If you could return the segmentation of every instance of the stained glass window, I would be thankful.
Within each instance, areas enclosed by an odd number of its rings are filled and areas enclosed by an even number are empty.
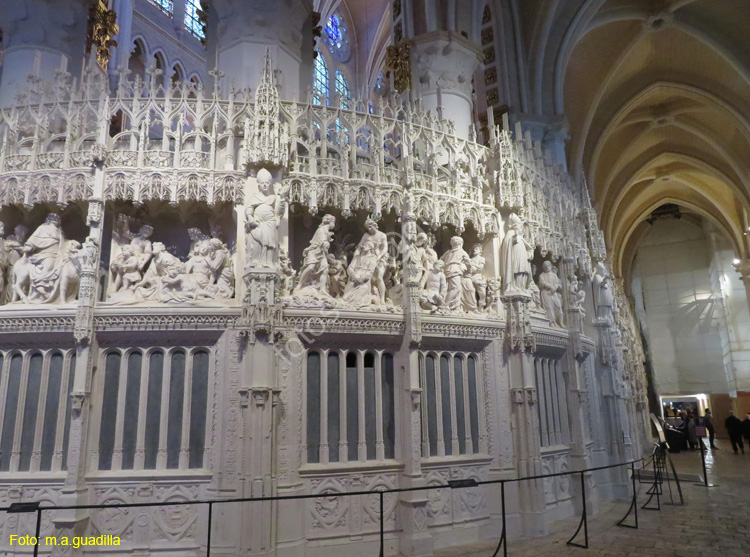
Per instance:
[[[173,0],[148,0],[150,4],[156,7],[165,14],[171,17],[173,16]]]
[[[313,100],[314,104],[329,104],[329,87],[328,70],[324,58],[320,52],[314,59],[314,77]]]
[[[351,98],[349,87],[345,77],[341,70],[337,70],[336,75],[336,91],[340,96],[340,104],[342,108],[347,109],[349,108],[349,102]]]
[[[324,29],[324,42],[328,47],[330,52],[338,61],[347,62],[350,57],[350,47],[347,29],[343,19],[339,13],[330,16]]]
[[[205,38],[205,34],[203,26],[199,19],[198,12],[201,9],[200,4],[200,0],[186,0],[185,5],[185,13],[184,24],[186,29],[197,38],[203,39]]]
[[[325,30],[329,39],[337,46],[340,46],[343,39],[343,35],[341,29],[341,23],[339,17],[336,15],[332,15],[329,19],[326,26]]]
[[[382,73],[378,74],[374,88],[375,93],[379,95],[384,95],[386,91],[386,84],[384,79]]]
[[[341,70],[336,70],[336,79],[335,83],[336,91],[339,95],[339,100],[341,108],[345,109],[349,109],[351,97],[349,87],[345,77]],[[342,128],[340,120],[337,117],[336,126],[336,131],[340,132]],[[349,142],[349,135],[347,131],[346,136],[346,141]]]

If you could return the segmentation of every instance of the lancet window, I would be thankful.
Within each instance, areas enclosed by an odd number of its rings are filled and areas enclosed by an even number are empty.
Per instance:
[[[205,35],[204,29],[199,17],[198,12],[201,8],[200,4],[200,0],[186,0],[185,5],[185,10],[184,25],[187,30],[197,38],[204,39]]]
[[[341,107],[348,110],[351,99],[351,96],[349,86],[343,72],[340,70],[336,70],[336,92],[339,94]]]
[[[568,416],[568,407],[566,381],[561,369],[561,362],[557,359],[541,357],[536,357],[534,363],[538,400],[539,434],[541,447],[561,446],[570,445],[570,434]]]
[[[307,463],[352,462],[391,459],[395,458],[395,380],[393,354],[382,351],[346,350],[322,350],[308,352],[306,360],[306,401]]]
[[[330,91],[328,69],[324,58],[320,52],[314,59],[314,75],[313,98],[313,103],[321,105],[323,104],[328,105],[329,103]]]
[[[0,472],[29,472],[65,470],[71,407],[70,394],[72,390],[75,365],[75,350],[51,350],[47,351],[16,351],[0,352]]]
[[[431,352],[420,356],[421,387],[423,392],[422,419],[423,457],[469,455],[486,451],[480,440],[480,419],[482,403],[479,398],[480,372],[477,355],[450,352],[436,353]]]
[[[165,14],[171,17],[173,16],[173,0],[147,0],[150,4],[156,7]]]
[[[188,350],[180,348],[168,350],[159,348],[149,350],[133,349],[125,351],[111,350],[103,354],[100,369],[104,370],[97,386],[99,417],[98,448],[93,454],[92,468],[100,470],[196,469],[205,468],[204,454],[206,449],[206,419],[209,384],[210,352],[205,347]]]

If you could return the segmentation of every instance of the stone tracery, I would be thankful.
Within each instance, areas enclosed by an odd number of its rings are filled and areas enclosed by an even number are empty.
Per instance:
[[[254,102],[235,92],[206,92],[185,84],[163,96],[159,90],[146,91],[124,78],[115,106],[133,118],[129,128],[103,145],[77,144],[68,131],[71,157],[58,159],[51,153],[26,153],[5,112],[0,112],[0,128],[13,140],[0,165],[0,187],[13,186],[11,203],[32,205],[55,196],[60,204],[76,196],[90,198],[91,213],[113,214],[104,203],[127,204],[128,212],[91,225],[92,239],[82,246],[44,229],[28,240],[44,255],[43,238],[56,238],[66,246],[48,258],[60,266],[60,280],[21,267],[13,276],[26,286],[25,295],[70,301],[83,266],[99,260],[97,241],[104,227],[112,237],[109,253],[101,258],[108,272],[98,313],[84,338],[95,336],[97,327],[122,330],[154,327],[161,334],[170,327],[232,329],[219,344],[232,369],[214,387],[227,397],[227,438],[237,440],[239,427],[253,428],[255,438],[269,437],[258,414],[284,406],[284,420],[296,420],[301,433],[303,387],[290,378],[299,360],[277,358],[285,343],[314,344],[319,331],[326,342],[335,335],[353,347],[357,367],[350,367],[345,351],[337,363],[326,361],[325,374],[341,369],[370,370],[369,350],[390,351],[403,336],[405,348],[395,356],[403,367],[414,366],[415,377],[424,372],[426,346],[444,342],[457,348],[455,353],[441,355],[436,366],[446,366],[444,397],[458,386],[465,394],[451,396],[475,402],[462,409],[464,428],[485,422],[496,378],[489,370],[507,370],[500,361],[506,345],[518,359],[538,345],[565,350],[567,341],[561,294],[566,287],[547,262],[536,286],[532,261],[545,256],[559,264],[562,277],[569,268],[588,278],[594,247],[601,235],[585,199],[563,175],[552,173],[520,136],[493,127],[490,148],[454,135],[450,125],[403,98],[394,97],[374,112],[280,100],[267,53],[261,86]],[[424,387],[410,385],[405,406],[415,433],[410,458],[430,458],[430,450],[420,451],[419,432],[440,396],[429,393],[425,375]],[[460,446],[477,448],[472,455],[487,459],[501,443],[464,429],[460,442],[457,421],[446,430],[441,449],[462,457]],[[97,151],[97,190],[54,190],[67,182],[46,179],[52,169],[65,176],[92,162],[87,153]],[[238,222],[220,221],[227,240],[211,220],[194,221],[185,207],[193,203],[210,212],[219,203],[230,203]],[[82,119],[81,92],[69,90],[57,101],[63,129]],[[164,201],[180,210],[178,240],[167,234],[167,223],[147,207]],[[356,458],[365,463],[385,445],[357,428]],[[21,228],[6,240],[0,265],[27,257],[16,250],[28,243]],[[620,334],[605,335],[615,344],[633,341],[623,309],[611,321]],[[336,514],[335,524],[351,518],[330,499],[313,509],[313,517]],[[32,119],[40,117],[39,96],[14,112],[13,118]],[[511,400],[528,407],[538,403],[536,389],[526,385]],[[482,477],[487,468],[457,465],[441,473]],[[462,503],[466,513],[476,517],[485,512],[482,503],[470,497]],[[113,106],[102,105],[100,126],[107,127]],[[284,430],[298,450],[305,434]],[[144,316],[117,317],[135,303]],[[346,135],[373,138],[361,145],[346,143]],[[159,149],[139,136],[163,135]],[[276,369],[289,374],[276,394]],[[341,485],[351,487],[363,479],[348,475]],[[285,454],[289,476],[300,473]],[[436,80],[448,87],[455,79],[442,75]],[[341,127],[337,139],[324,131]],[[534,303],[546,309],[546,323],[541,316]],[[403,354],[415,350],[412,364]],[[293,222],[292,209],[304,217]],[[76,327],[88,327],[77,315]],[[215,321],[203,314],[220,312]],[[584,301],[578,294],[570,307]],[[355,340],[364,331],[370,339]]]

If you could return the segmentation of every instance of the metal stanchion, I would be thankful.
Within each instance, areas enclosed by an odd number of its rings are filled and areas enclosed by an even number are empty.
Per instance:
[[[41,523],[42,509],[37,507],[36,534],[35,532],[36,541],[33,554],[36,557],[38,556],[39,546],[39,540],[41,527]]]
[[[708,488],[715,487],[719,484],[709,484],[707,476],[706,460],[704,440],[704,437],[700,437],[698,440],[699,442],[701,455],[702,467],[704,479],[705,480],[701,483],[697,481],[695,485]]]
[[[380,551],[379,556],[384,557],[384,492],[381,490],[379,494],[380,523]]]
[[[652,510],[657,511],[661,510],[661,504],[660,500],[661,490],[661,469],[658,460],[659,448],[658,443],[652,455],[653,469],[653,486],[645,493],[649,495],[649,498],[641,508],[645,510]],[[649,507],[649,505],[653,499],[656,495],[656,507]]]
[[[212,511],[213,503],[209,501],[208,506],[209,506],[208,513],[208,519],[207,542],[207,551],[206,553],[207,557],[210,557],[211,547],[211,540],[212,518]]]
[[[632,500],[629,508],[626,514],[617,524],[618,526],[635,529],[638,529],[638,518],[637,495],[637,489],[635,473],[635,464],[634,461],[631,465],[631,478],[632,482],[633,494]],[[624,521],[627,519],[631,512],[634,512],[635,523],[634,525],[624,524]]]
[[[581,471],[580,475],[581,485],[582,507],[582,516],[578,528],[572,537],[567,541],[567,545],[588,549],[589,546],[588,541],[587,509],[586,505],[585,482],[584,471]],[[583,545],[578,543],[573,542],[579,533],[582,527],[584,528],[584,536],[585,540]]]
[[[505,493],[505,481],[500,481],[501,491],[501,501],[502,523],[502,530],[500,539],[497,548],[491,557],[497,557],[502,546],[503,550],[503,556],[507,557],[507,548],[506,525]]]

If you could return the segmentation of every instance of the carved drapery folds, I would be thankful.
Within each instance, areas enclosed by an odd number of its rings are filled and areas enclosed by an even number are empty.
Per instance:
[[[82,266],[92,265],[98,251],[96,245],[87,240],[83,246],[79,241],[66,238],[61,226],[60,216],[55,213],[49,213],[44,222],[27,238],[27,228],[22,225],[16,226],[14,233],[0,242],[0,271],[2,287],[1,298],[9,304],[64,304],[73,303],[77,298]]]
[[[540,290],[540,299],[542,308],[545,312],[548,321],[550,326],[563,328],[565,326],[563,317],[562,288],[561,282],[556,270],[550,261],[543,262],[543,269],[538,278],[538,286]]]
[[[611,275],[606,266],[603,262],[599,262],[596,266],[592,282],[596,315],[596,320],[611,325],[613,324],[613,307],[615,302],[614,293],[614,286],[612,282]]]
[[[532,280],[532,272],[530,260],[533,256],[533,247],[524,236],[524,220],[513,212],[510,217],[510,227],[503,240],[500,253],[503,284],[503,291],[504,295],[515,294],[527,294]]]
[[[251,268],[255,267],[274,268],[278,267],[279,235],[278,227],[286,209],[286,198],[288,194],[288,189],[283,189],[275,194],[272,174],[267,169],[262,168],[258,171],[256,179],[259,190],[246,201],[245,218],[246,246],[246,267]]]
[[[142,224],[134,234],[130,229],[129,217],[120,213],[115,219],[110,253],[107,301],[114,304],[174,304],[197,303],[208,300],[217,301],[228,300],[234,297],[235,282],[234,256],[219,236],[220,229],[214,229],[214,237],[207,236],[197,228],[188,229],[186,235],[190,240],[190,247],[184,261],[172,253],[163,242],[151,240],[155,228],[148,224]]]

